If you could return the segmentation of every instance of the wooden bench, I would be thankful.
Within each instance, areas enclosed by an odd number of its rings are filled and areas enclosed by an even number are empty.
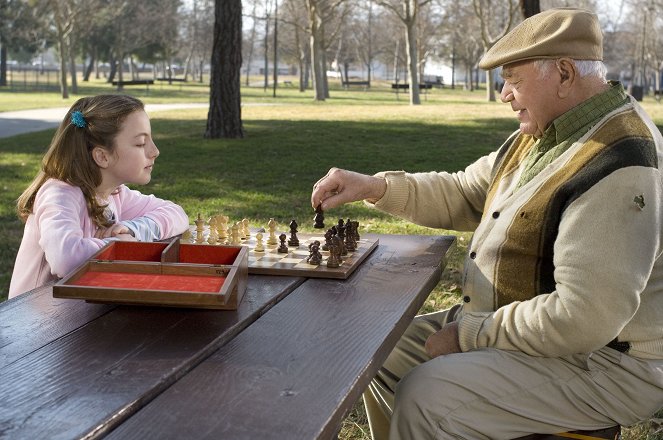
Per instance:
[[[397,91],[400,90],[409,90],[410,85],[408,84],[410,83],[401,83],[403,84],[395,83],[391,83],[391,88]],[[422,90],[428,90],[433,88],[433,84],[431,83],[419,83],[419,89]]]
[[[165,82],[187,82],[187,79],[183,78],[175,78],[159,77],[161,78],[156,78],[156,81]]]
[[[344,88],[348,88],[351,86],[360,86],[364,87],[364,89],[370,88],[370,81],[343,81],[342,83]]]
[[[136,85],[145,85],[147,90],[149,91],[149,86],[154,84],[154,80],[150,79],[140,79],[136,80],[130,80],[116,81],[112,81],[112,85],[120,87]]]

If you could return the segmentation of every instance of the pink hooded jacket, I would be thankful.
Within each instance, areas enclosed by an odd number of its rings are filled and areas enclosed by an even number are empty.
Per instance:
[[[34,202],[33,211],[27,219],[21,244],[17,255],[9,291],[9,298],[61,278],[81,264],[106,244],[106,240],[93,238],[97,228],[90,217],[83,194],[80,188],[55,179],[48,179],[38,192]],[[183,209],[170,201],[159,199],[152,195],[146,195],[122,185],[108,200],[109,208],[114,214],[116,222],[146,216],[158,224],[161,240],[184,232],[188,227],[189,220]]]

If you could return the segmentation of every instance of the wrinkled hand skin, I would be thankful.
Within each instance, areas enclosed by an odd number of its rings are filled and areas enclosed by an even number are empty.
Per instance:
[[[458,322],[452,322],[444,326],[438,331],[429,336],[425,344],[425,348],[428,355],[433,358],[443,355],[462,352],[459,343]]]

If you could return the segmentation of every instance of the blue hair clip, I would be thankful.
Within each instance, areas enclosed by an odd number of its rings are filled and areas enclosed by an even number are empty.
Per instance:
[[[71,115],[71,123],[76,126],[80,128],[84,128],[88,125],[87,124],[82,112],[80,111],[73,111]]]

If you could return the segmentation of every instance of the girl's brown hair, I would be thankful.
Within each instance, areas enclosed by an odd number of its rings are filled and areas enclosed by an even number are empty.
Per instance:
[[[95,195],[95,190],[101,183],[101,171],[92,156],[93,147],[100,146],[112,153],[115,147],[115,139],[121,128],[122,124],[128,115],[139,110],[144,110],[144,104],[134,97],[123,95],[100,95],[78,99],[69,110],[58,128],[42,161],[41,169],[28,187],[17,200],[18,216],[25,222],[32,212],[36,194],[48,178],[57,179],[82,189],[90,216],[98,227],[107,227],[113,222],[104,215],[105,205],[99,205]],[[80,127],[72,123],[72,114],[75,110],[81,112],[86,126]]]

